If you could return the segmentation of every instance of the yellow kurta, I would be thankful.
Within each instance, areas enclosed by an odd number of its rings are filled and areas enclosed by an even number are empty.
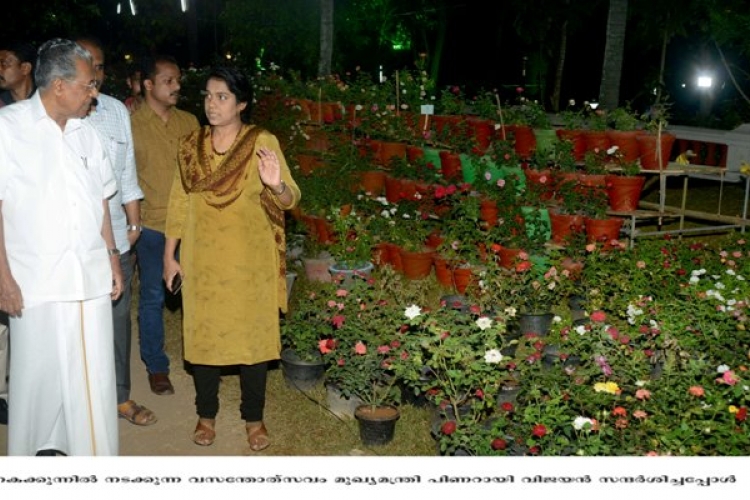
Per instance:
[[[195,364],[215,365],[252,364],[280,358],[279,310],[286,308],[286,297],[279,294],[279,257],[272,226],[260,202],[260,194],[265,189],[259,177],[257,156],[253,154],[240,185],[242,192],[238,199],[224,209],[218,209],[207,204],[201,193],[186,193],[177,170],[169,201],[166,230],[166,236],[181,239],[179,250],[180,263],[185,275],[182,290],[184,359]],[[264,131],[257,138],[256,149],[264,146],[275,151],[281,164],[281,176],[294,197],[291,206],[278,206],[283,209],[293,208],[299,202],[300,192],[290,173],[277,140],[272,134]]]

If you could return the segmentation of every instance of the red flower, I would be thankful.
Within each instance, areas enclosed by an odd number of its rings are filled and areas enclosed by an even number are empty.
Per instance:
[[[441,432],[446,435],[450,435],[454,433],[456,430],[456,422],[454,421],[447,421],[441,425]]]
[[[319,350],[322,354],[327,354],[331,352],[335,347],[335,341],[332,339],[323,339],[318,342]]]
[[[590,317],[591,321],[598,322],[604,322],[606,319],[606,315],[607,314],[602,311],[598,310],[591,313]]]
[[[735,415],[735,419],[739,422],[744,422],[747,418],[747,414],[748,412],[747,407],[741,407]]]
[[[504,411],[508,412],[512,412],[514,409],[514,407],[512,403],[508,402],[503,402],[501,405],[501,409]]]
[[[537,446],[531,446],[533,447],[529,448],[529,454],[532,455],[538,455],[540,451],[540,448]]]
[[[627,410],[620,406],[616,406],[612,411],[612,415],[615,416],[626,416],[627,414]]]
[[[334,315],[331,320],[333,324],[337,329],[342,327],[346,318],[342,315]]]
[[[506,449],[507,445],[507,441],[505,440],[500,438],[496,438],[491,442],[491,446],[493,450],[502,450]]]
[[[532,263],[529,261],[524,261],[516,264],[515,268],[516,272],[523,272],[527,271],[532,268]]]
[[[484,394],[482,390],[481,389],[477,389],[475,393],[475,396],[480,399],[482,399],[484,398]]]
[[[548,432],[546,427],[542,424],[538,424],[533,427],[532,431],[532,435],[539,438],[544,437],[547,433]]]

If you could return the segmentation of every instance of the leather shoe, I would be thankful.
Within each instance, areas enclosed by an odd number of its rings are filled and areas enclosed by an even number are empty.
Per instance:
[[[172,384],[167,373],[155,373],[148,375],[151,391],[157,395],[170,395],[174,394],[174,389]]]

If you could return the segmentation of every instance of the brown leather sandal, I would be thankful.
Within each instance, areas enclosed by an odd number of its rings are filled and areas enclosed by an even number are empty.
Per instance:
[[[214,428],[215,424],[215,419],[205,419],[199,418],[193,436],[193,442],[198,445],[203,446],[208,446],[212,445],[216,437],[216,433]]]
[[[149,426],[157,421],[155,414],[147,408],[138,404],[132,400],[129,400],[124,403],[118,405],[118,414],[119,418],[122,418],[135,425],[142,426]]]
[[[263,422],[246,422],[247,441],[252,451],[261,451],[269,447],[271,443],[268,436],[268,433]]]

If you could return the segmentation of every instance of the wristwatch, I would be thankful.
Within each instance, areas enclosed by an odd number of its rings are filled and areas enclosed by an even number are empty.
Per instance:
[[[120,252],[117,248],[111,248],[113,249],[108,249],[108,255],[111,256],[120,256],[121,253]]]
[[[140,231],[142,230],[142,226],[138,225],[128,225],[127,227],[127,231],[129,232],[136,231]]]

